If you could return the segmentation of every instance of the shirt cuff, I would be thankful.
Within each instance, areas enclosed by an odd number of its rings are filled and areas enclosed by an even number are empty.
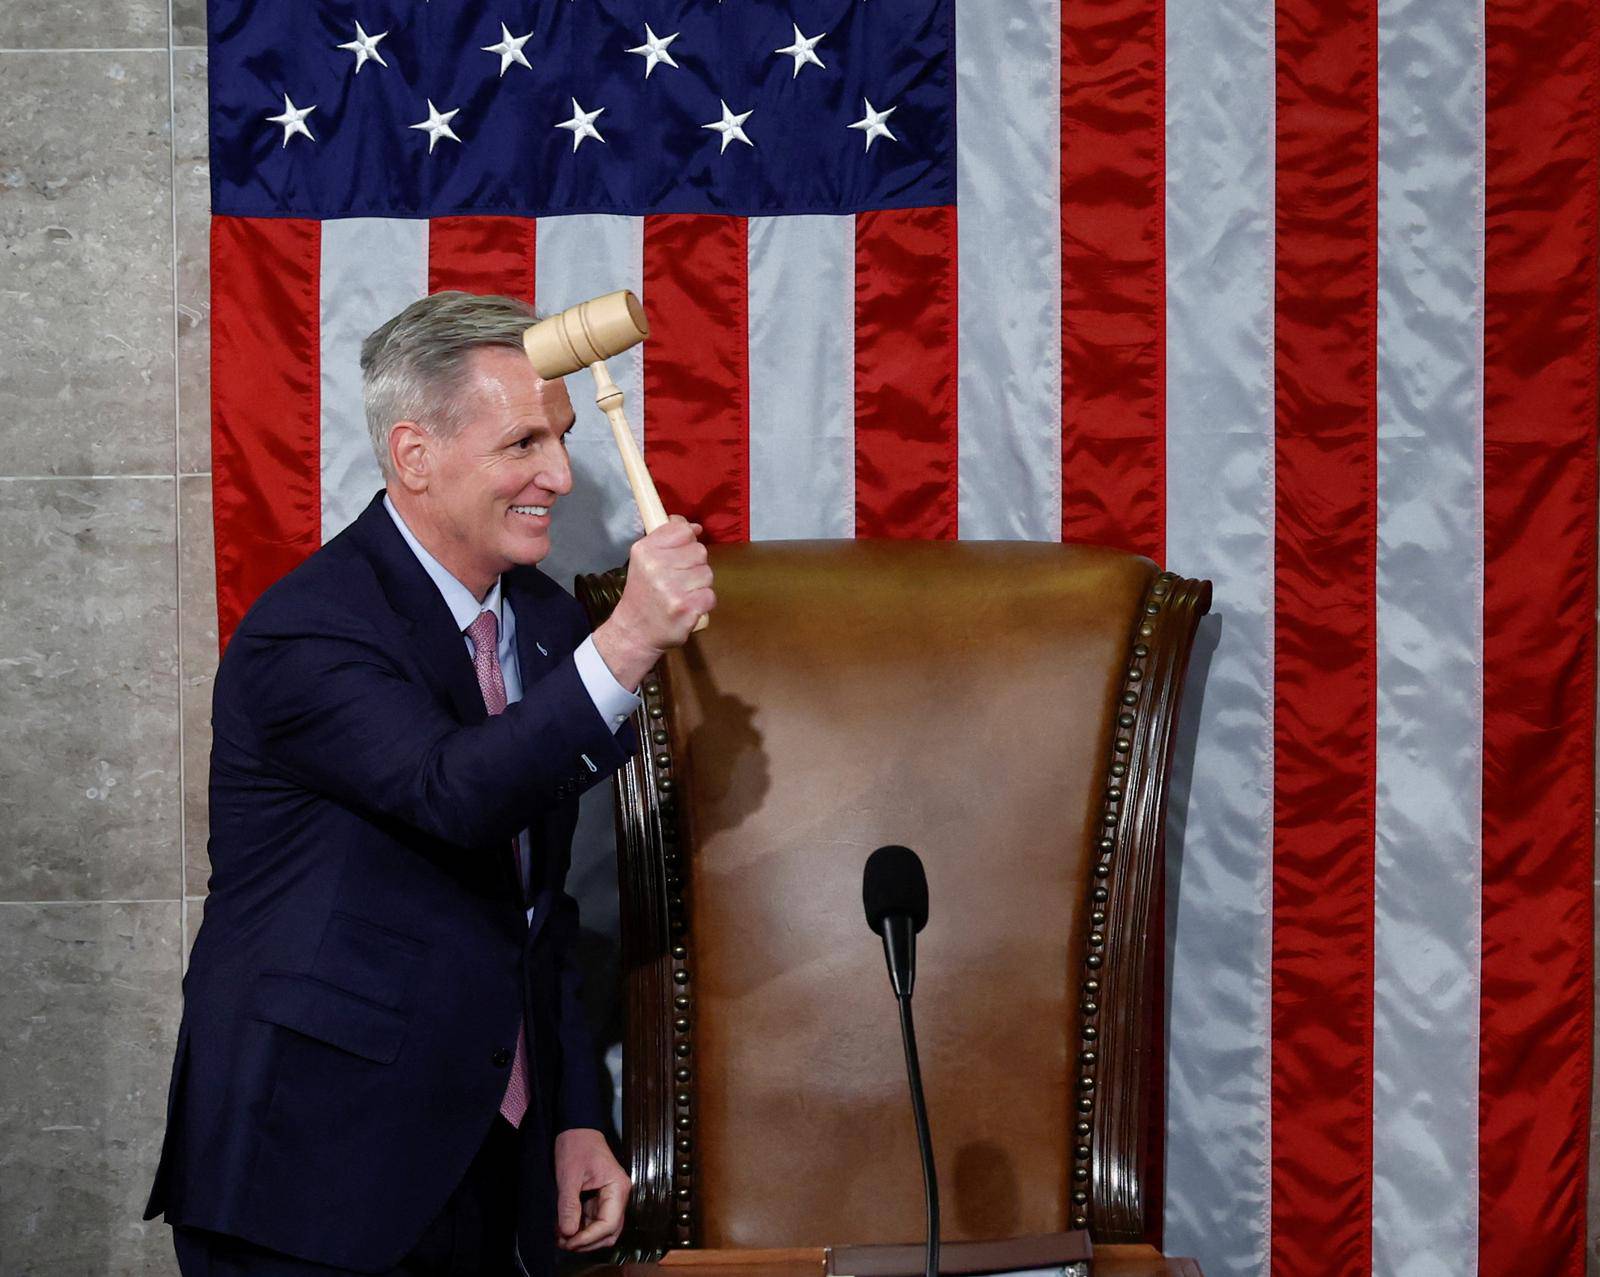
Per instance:
[[[641,704],[640,697],[622,687],[598,652],[591,635],[574,651],[574,662],[581,681],[599,713],[613,732],[622,727]]]

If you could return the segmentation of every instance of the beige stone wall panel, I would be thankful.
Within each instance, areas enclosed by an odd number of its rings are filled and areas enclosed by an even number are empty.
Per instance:
[[[154,904],[0,904],[0,961],[8,975],[0,989],[0,1098],[0,1272],[31,1277],[115,1277],[176,1273],[167,1228],[140,1220],[159,1150],[170,1065],[178,1024],[176,985],[182,936],[177,901]]]
[[[0,381],[0,475],[95,475],[172,473],[174,386],[171,161],[167,52],[121,53],[0,53],[0,77],[14,125],[0,131],[0,310],[6,312],[8,341]]]
[[[0,771],[0,826],[7,832],[7,855],[0,860],[0,900],[174,899],[179,896],[178,819],[179,790],[175,511],[172,480],[106,478],[87,480],[0,480]]]
[[[218,647],[211,491],[209,476],[185,476],[179,480],[179,502],[183,756],[183,792],[184,892],[190,896],[204,896],[211,869],[207,852],[209,755],[210,751],[212,687],[218,660]]]
[[[204,0],[173,0],[171,7],[173,30],[173,43],[177,46],[205,46],[207,42],[206,8]]]
[[[0,7],[0,49],[52,49],[75,48],[100,49],[157,48],[164,50],[168,41],[168,15],[165,0],[69,0],[48,4],[35,0],[9,0]]]
[[[179,473],[202,474],[210,471],[210,394],[209,163],[207,133],[207,56],[204,49],[179,49],[173,54],[174,141],[174,187],[177,261],[176,284],[179,445]]]

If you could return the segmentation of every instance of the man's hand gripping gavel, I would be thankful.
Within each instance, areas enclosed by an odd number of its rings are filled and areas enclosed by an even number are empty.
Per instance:
[[[611,615],[594,633],[595,648],[624,688],[635,688],[667,649],[683,645],[700,620],[714,608],[716,602],[706,548],[698,539],[702,527],[675,515],[632,545],[626,584],[621,598]]]
[[[676,515],[668,518],[623,413],[623,395],[610,376],[603,361],[641,342],[649,332],[643,308],[633,293],[623,290],[581,303],[531,326],[524,334],[524,347],[539,377],[553,380],[589,366],[597,384],[596,402],[608,419],[647,534],[631,548],[627,584],[613,615],[594,632],[595,647],[622,686],[634,689],[667,649],[683,645],[693,631],[703,628],[715,601],[705,547],[697,541],[702,528]]]

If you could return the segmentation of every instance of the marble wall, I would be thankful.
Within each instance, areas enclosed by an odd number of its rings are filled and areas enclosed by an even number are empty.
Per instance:
[[[0,873],[0,1271],[11,1276],[175,1273],[166,1226],[139,1221],[157,1156],[185,954],[206,886],[204,786],[211,682],[216,656],[209,497],[204,9],[199,0],[8,0],[0,9],[0,86],[7,126],[0,133],[0,309],[8,338],[0,355],[0,820],[9,838]]]

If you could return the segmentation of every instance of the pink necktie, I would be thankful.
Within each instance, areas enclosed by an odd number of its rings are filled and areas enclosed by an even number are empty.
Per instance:
[[[492,716],[502,713],[507,707],[507,695],[497,653],[498,627],[495,613],[484,609],[465,632],[474,644],[474,666],[487,711]],[[528,1107],[527,1065],[524,1027],[519,1021],[515,1054],[511,1075],[500,1108],[501,1115],[514,1127],[519,1127]],[[519,849],[515,838],[512,844],[513,863],[519,883],[521,878]]]

